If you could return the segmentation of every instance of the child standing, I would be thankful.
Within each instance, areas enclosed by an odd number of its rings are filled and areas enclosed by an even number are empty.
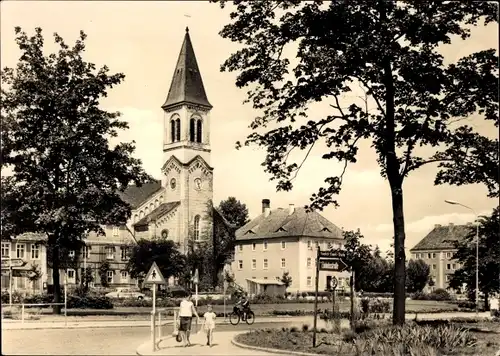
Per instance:
[[[207,335],[207,344],[208,346],[212,346],[213,338],[213,332],[215,328],[215,323],[216,315],[213,311],[212,305],[208,305],[207,308],[207,312],[204,313],[204,316],[203,327]]]

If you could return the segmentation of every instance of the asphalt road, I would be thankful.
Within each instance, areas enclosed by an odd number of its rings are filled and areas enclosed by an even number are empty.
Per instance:
[[[2,330],[2,355],[136,355],[135,351],[138,346],[148,340],[150,333],[149,327],[131,327],[117,328],[64,329],[26,330]],[[284,326],[288,323],[256,323],[251,326],[240,324],[236,326],[228,325],[219,325],[216,330],[224,331],[245,330],[260,328]],[[162,333],[166,335],[172,332],[172,326],[165,326]],[[214,334],[215,340],[218,335]]]

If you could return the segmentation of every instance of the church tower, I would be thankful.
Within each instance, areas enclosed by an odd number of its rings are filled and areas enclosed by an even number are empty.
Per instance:
[[[165,102],[162,106],[164,114],[164,125],[163,142],[164,164],[162,168],[162,186],[165,190],[166,202],[180,202],[177,220],[178,227],[175,229],[179,235],[176,239],[186,251],[189,245],[188,241],[196,242],[211,237],[213,224],[212,219],[211,203],[213,198],[213,169],[210,162],[210,111],[212,107],[208,100],[191,41],[187,27],[184,39],[173,75],[170,88]]]

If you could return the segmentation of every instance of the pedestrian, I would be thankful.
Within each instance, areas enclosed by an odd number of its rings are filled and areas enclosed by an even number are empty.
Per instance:
[[[193,314],[197,319],[199,323],[199,317],[192,301],[191,302],[192,295],[189,291],[189,294],[181,301],[179,309],[180,326],[179,329],[184,345],[184,347],[191,346],[190,339],[191,326],[192,322]]]
[[[213,309],[211,305],[207,305],[207,312],[204,313],[203,317],[204,319],[203,324],[203,328],[206,333],[207,337],[207,346],[212,346],[213,342],[213,332],[215,328],[215,323],[216,315],[213,311]]]

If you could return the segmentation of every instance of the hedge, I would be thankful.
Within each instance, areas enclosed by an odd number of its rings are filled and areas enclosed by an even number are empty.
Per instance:
[[[436,289],[436,290],[430,293],[417,292],[412,295],[412,299],[417,300],[423,300],[442,301],[448,301],[452,300],[452,298],[449,292],[444,289]]]

